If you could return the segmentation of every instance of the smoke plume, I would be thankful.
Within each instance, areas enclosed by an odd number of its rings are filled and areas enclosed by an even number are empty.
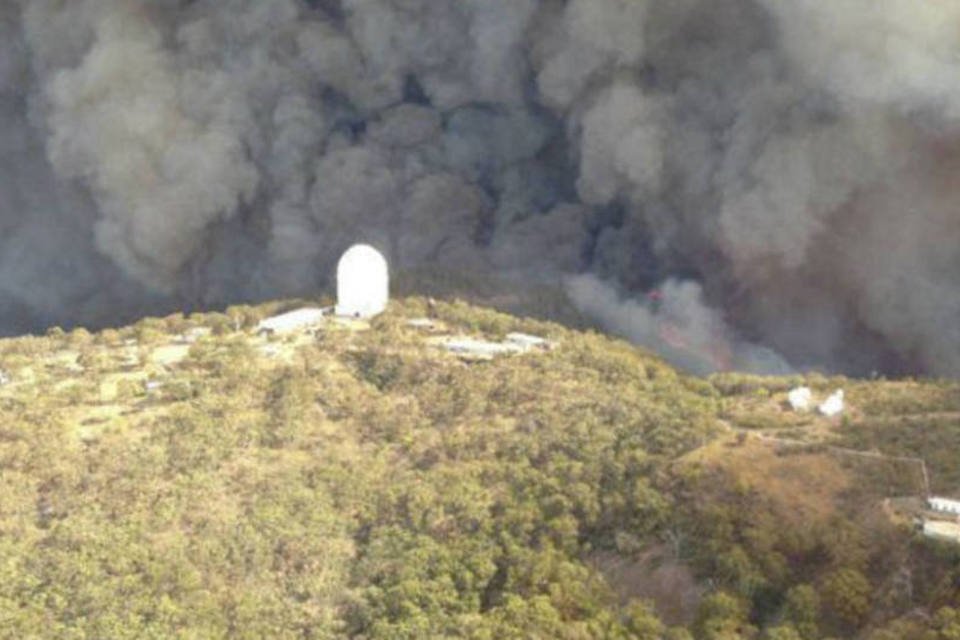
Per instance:
[[[13,0],[0,5],[0,332],[10,334],[59,325],[120,323],[143,314],[318,292],[326,286],[339,253],[354,242],[370,242],[385,251],[393,268],[508,276],[519,288],[564,287],[572,302],[598,323],[680,360],[766,371],[812,367],[861,373],[871,370],[960,375],[960,6],[935,0],[792,0],[481,0]]]

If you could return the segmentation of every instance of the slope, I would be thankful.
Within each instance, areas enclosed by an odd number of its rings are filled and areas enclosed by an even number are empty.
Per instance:
[[[885,491],[872,486],[877,474],[821,450],[779,451],[770,434],[784,434],[816,446],[840,441],[924,453],[923,445],[893,436],[903,415],[921,423],[929,411],[940,449],[951,443],[956,385],[942,382],[885,383],[805,378],[819,390],[842,384],[850,390],[852,410],[846,421],[789,415],[779,403],[793,381],[728,375],[706,380],[682,375],[652,355],[617,340],[454,303],[408,298],[368,325],[329,321],[310,331],[270,338],[253,333],[258,319],[296,303],[232,308],[223,313],[144,320],[132,327],[92,335],[82,330],[0,342],[0,366],[9,379],[0,391],[0,625],[6,637],[97,638],[189,637],[272,638],[577,638],[742,637],[777,628],[805,634],[866,634],[910,624],[938,634],[936,610],[957,602],[957,555],[877,516]],[[431,345],[429,327],[408,320],[428,315],[451,333],[498,339],[515,330],[547,337],[559,348],[471,362]],[[693,604],[680,614],[667,614],[655,584],[616,579],[626,568],[668,563],[692,577]],[[931,461],[943,490],[950,489],[949,455]],[[905,570],[911,573],[909,595],[896,580]]]

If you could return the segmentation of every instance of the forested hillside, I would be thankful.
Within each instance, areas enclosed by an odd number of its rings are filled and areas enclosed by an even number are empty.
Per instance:
[[[254,331],[258,320],[295,302],[141,321],[132,327],[93,334],[80,330],[0,342],[0,636],[12,638],[604,638],[679,639],[960,638],[960,546],[923,539],[910,520],[891,513],[888,498],[919,497],[923,489],[913,464],[844,454],[846,449],[925,458],[935,492],[960,494],[960,384],[940,381],[854,381],[813,375],[788,379],[726,374],[706,379],[685,376],[642,350],[606,337],[454,303],[409,298],[370,323],[326,321],[314,331],[265,338]],[[555,348],[482,360],[466,360],[430,343],[437,333],[498,340],[514,330],[553,340]],[[831,419],[788,411],[784,394],[800,382],[822,395],[844,387],[849,402],[844,416]]]

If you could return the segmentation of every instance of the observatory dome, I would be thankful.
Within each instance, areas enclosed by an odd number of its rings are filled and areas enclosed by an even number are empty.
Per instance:
[[[389,279],[387,262],[381,253],[369,245],[357,244],[346,251],[340,259],[337,268],[337,298],[336,315],[369,318],[377,315],[385,310],[389,295]]]

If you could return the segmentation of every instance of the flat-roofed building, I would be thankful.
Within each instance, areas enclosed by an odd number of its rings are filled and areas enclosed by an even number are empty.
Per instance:
[[[960,500],[941,497],[933,496],[928,499],[929,508],[933,511],[939,513],[960,516]]]
[[[936,520],[925,520],[923,523],[923,534],[929,538],[951,542],[960,543],[960,524],[955,522],[951,522]]]
[[[324,315],[324,310],[319,308],[302,308],[266,319],[260,322],[257,327],[257,333],[276,334],[289,333],[316,325],[322,322]]]

